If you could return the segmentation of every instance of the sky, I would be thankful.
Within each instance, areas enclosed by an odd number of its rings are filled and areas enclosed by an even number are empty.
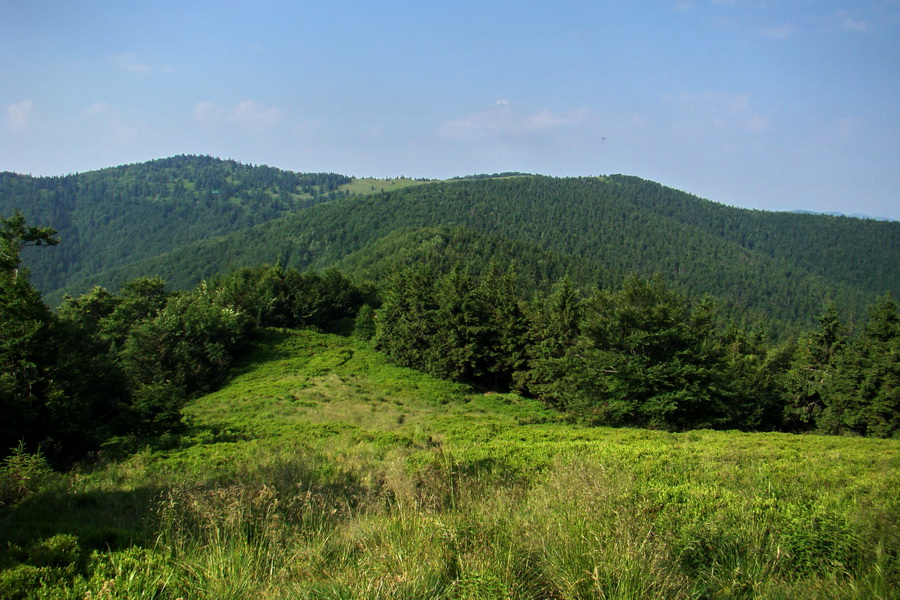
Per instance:
[[[516,171],[557,176],[636,175],[724,204],[756,209],[834,211],[900,219],[900,0],[649,0],[633,2],[593,0],[315,1],[152,0],[0,0],[0,170],[37,175],[62,175],[181,154],[201,154],[302,172],[333,172],[360,177],[447,178],[460,175]]]

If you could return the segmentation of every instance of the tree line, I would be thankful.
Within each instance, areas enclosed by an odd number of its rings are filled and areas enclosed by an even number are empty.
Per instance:
[[[160,277],[144,277],[125,282],[116,293],[99,286],[76,298],[67,297],[54,314],[31,283],[28,270],[19,268],[21,251],[25,246],[58,244],[55,229],[29,227],[19,213],[7,219],[0,217],[0,415],[0,455],[22,443],[32,451],[39,449],[55,464],[64,465],[100,448],[104,441],[117,436],[148,436],[180,428],[183,403],[222,384],[253,330],[258,327],[323,327],[340,318],[355,316],[367,293],[336,271],[303,273],[278,267],[249,268],[209,279],[190,292],[170,292]]]
[[[391,240],[394,252],[415,251],[413,238],[400,239],[398,233],[439,228],[452,231],[474,251],[505,264],[507,254],[518,254],[520,284],[540,276],[539,287],[546,289],[566,271],[581,285],[619,286],[628,273],[663,273],[670,283],[693,294],[709,293],[724,301],[723,310],[738,319],[751,311],[764,315],[773,334],[809,327],[827,299],[835,300],[844,315],[857,319],[882,291],[900,292],[900,275],[895,258],[900,250],[900,230],[897,223],[738,209],[722,206],[636,177],[555,178],[526,175],[438,182],[363,197],[339,198],[346,192],[337,188],[350,179],[336,174],[301,174],[204,157],[182,156],[58,178],[38,178],[0,173],[0,215],[21,208],[30,222],[59,228],[66,244],[51,254],[25,250],[25,263],[33,267],[33,281],[55,307],[65,293],[80,295],[96,283],[112,288],[147,273],[161,274],[172,288],[188,290],[210,276],[236,265],[279,264],[303,270],[333,267],[346,260],[364,262],[372,247]],[[339,268],[350,276],[361,276],[346,265]]]
[[[721,206],[649,182],[623,177],[570,179],[524,176],[444,182],[322,203],[258,225],[177,248],[147,262],[130,264],[129,278],[148,272],[166,273],[166,280],[186,289],[231,265],[280,264],[304,270],[372,262],[374,251],[402,253],[417,253],[422,236],[397,237],[401,233],[442,229],[481,255],[506,263],[505,255],[518,254],[522,280],[542,277],[538,287],[548,288],[560,275],[558,266],[564,266],[580,286],[618,286],[630,272],[646,277],[662,272],[671,284],[696,296],[707,292],[724,301],[722,310],[736,319],[755,312],[771,324],[769,334],[790,333],[810,326],[826,301],[833,298],[845,314],[858,317],[883,291],[900,292],[896,259],[900,235],[897,223],[748,211]],[[345,269],[348,275],[366,275]]]
[[[630,274],[619,287],[580,292],[569,277],[562,278],[548,294],[525,301],[515,295],[515,274],[493,268],[480,278],[456,267],[441,275],[427,265],[399,271],[382,290],[382,305],[375,314],[373,340],[393,361],[440,377],[497,389],[511,389],[537,398],[567,413],[574,420],[598,425],[633,426],[678,430],[697,428],[730,428],[757,431],[819,432],[890,437],[900,434],[900,317],[896,300],[888,293],[876,300],[857,332],[841,322],[835,304],[829,304],[811,333],[778,343],[770,342],[763,327],[727,318],[710,296],[693,300],[657,276],[646,278]]]
[[[582,290],[566,275],[549,290],[523,298],[515,271],[492,264],[476,271],[459,264],[441,268],[431,263],[402,266],[378,288],[358,285],[337,270],[307,271],[263,264],[213,276],[190,291],[170,292],[160,277],[130,279],[114,292],[99,286],[78,297],[67,297],[55,313],[48,308],[20,263],[23,247],[58,244],[55,229],[29,226],[20,213],[0,220],[0,412],[0,454],[22,442],[62,465],[97,449],[110,437],[156,435],[180,427],[183,403],[222,384],[253,331],[262,327],[329,327],[337,320],[355,318],[356,336],[372,342],[395,363],[484,389],[514,391],[537,398],[579,422],[600,425],[635,426],[677,430],[709,428],[828,433],[894,437],[900,430],[900,318],[896,301],[889,293],[878,298],[859,327],[842,322],[836,304],[827,305],[813,331],[794,339],[771,343],[763,326],[734,320],[711,297],[691,298],[659,277],[627,276],[619,286]]]

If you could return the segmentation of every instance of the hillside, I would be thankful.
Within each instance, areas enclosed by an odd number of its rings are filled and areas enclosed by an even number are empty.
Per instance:
[[[900,482],[900,446],[896,440],[705,431],[679,433],[570,425],[538,402],[510,394],[484,393],[391,365],[367,343],[305,331],[261,331],[228,385],[187,405],[188,428],[157,438],[111,440],[95,460],[67,473],[50,474],[31,462],[25,497],[0,511],[0,595],[11,598],[67,597],[195,599],[244,598],[370,599],[473,598],[889,598],[898,587],[900,542],[896,490]]]
[[[303,268],[324,268],[348,259],[348,266],[377,261],[361,258],[370,252],[383,254],[387,245],[402,255],[411,251],[391,240],[399,232],[434,226],[468,230],[484,242],[479,249],[483,261],[507,259],[512,248],[526,252],[517,265],[536,259],[536,252],[560,257],[564,268],[598,279],[580,280],[584,286],[617,284],[629,271],[647,275],[657,272],[696,295],[710,293],[724,300],[734,314],[750,311],[787,322],[807,325],[827,300],[834,300],[851,314],[861,314],[880,292],[900,290],[897,256],[900,224],[825,217],[756,212],[725,207],[634,178],[586,179],[531,177],[439,183],[387,193],[341,199],[219,238],[208,239],[100,278],[111,284],[148,272],[159,273],[178,287],[189,287],[208,274],[238,266],[268,262]]]
[[[179,156],[165,159],[61,177],[34,177],[0,172],[0,214],[7,215],[19,209],[30,222],[56,228],[64,242],[51,257],[38,251],[25,257],[37,286],[48,293],[80,277],[91,279],[97,272],[136,262],[200,240],[249,227],[338,196],[338,187],[352,182],[350,177],[332,174],[298,174],[263,166],[253,166],[201,156]]]
[[[161,274],[174,289],[188,289],[211,274],[265,262],[304,269],[339,266],[355,277],[378,280],[394,265],[417,260],[424,252],[469,263],[514,264],[523,277],[523,293],[546,288],[567,271],[584,287],[616,285],[629,273],[659,273],[693,295],[711,294],[723,301],[732,315],[749,313],[805,327],[828,300],[833,300],[853,319],[886,290],[900,296],[900,223],[811,215],[754,211],[727,207],[635,177],[621,176],[564,179],[516,174],[474,177],[444,182],[358,180],[336,175],[304,175],[201,157],[177,158],[55,179],[25,179],[7,174],[0,181],[0,213],[21,205],[32,222],[58,228],[64,243],[52,251],[27,256],[35,282],[55,306],[65,293],[79,295],[97,283],[115,289],[122,281],[149,274]],[[444,240],[427,250],[427,239],[436,235]]]

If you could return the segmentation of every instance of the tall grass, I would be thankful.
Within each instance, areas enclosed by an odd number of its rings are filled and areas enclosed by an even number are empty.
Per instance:
[[[702,431],[682,434],[623,429],[583,428],[562,424],[541,407],[513,395],[481,394],[387,365],[372,349],[332,336],[285,332],[271,335],[264,349],[228,387],[190,406],[193,429],[184,438],[68,475],[68,492],[40,490],[0,514],[0,533],[8,534],[20,523],[17,540],[0,551],[0,588],[9,598],[310,598],[575,599],[606,598],[894,598],[900,588],[900,449],[898,441]],[[120,525],[134,532],[133,540],[105,546],[89,539],[97,515],[126,507],[130,516]],[[35,523],[49,503],[63,517],[47,530]],[[54,533],[69,535],[50,544]]]

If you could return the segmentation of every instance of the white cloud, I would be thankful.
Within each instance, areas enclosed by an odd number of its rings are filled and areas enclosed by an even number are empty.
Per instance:
[[[239,128],[254,131],[260,131],[271,128],[282,120],[283,114],[280,109],[251,100],[246,100],[232,106],[223,106],[207,101],[197,103],[194,107],[194,118],[203,125],[210,127],[225,125],[235,126]]]
[[[862,19],[855,18],[847,10],[841,10],[828,15],[826,31],[831,32],[843,32],[861,34],[872,32],[873,28],[869,21]]]
[[[267,106],[257,102],[248,100],[240,103],[233,110],[237,123],[242,127],[253,129],[260,129],[267,128],[277,123],[281,117],[281,111],[274,107]]]
[[[841,24],[841,28],[846,31],[857,33],[865,33],[871,30],[866,21],[853,19],[852,17],[844,17]]]
[[[10,128],[16,131],[24,131],[28,128],[33,108],[33,102],[30,98],[20,102],[8,105],[6,109],[6,121]]]
[[[102,114],[109,110],[109,105],[104,102],[100,102],[94,104],[85,110],[84,113],[87,116]]]
[[[502,99],[495,102],[494,107],[446,122],[441,129],[441,133],[446,137],[459,140],[476,140],[488,138],[510,138],[549,134],[586,121],[587,111],[578,110],[555,112],[545,109],[531,114],[521,115],[508,100]]]
[[[114,59],[119,68],[131,73],[148,73],[154,70],[152,66],[137,61],[134,55],[129,52],[128,52],[117,55]]]
[[[140,135],[140,128],[128,123],[118,111],[105,102],[99,102],[92,105],[83,111],[84,116],[97,127],[98,130],[104,134],[108,140],[118,143],[122,143],[134,141]]]
[[[708,92],[699,94],[681,94],[674,98],[674,104],[678,112],[676,119],[676,127],[686,133],[694,133],[703,134],[712,132],[721,134],[738,132],[747,133],[760,133],[768,130],[770,123],[769,118],[753,109],[749,95],[732,95],[714,92]]]
[[[131,52],[126,52],[115,56],[113,59],[118,68],[127,72],[137,74],[147,74],[158,71],[171,72],[175,69],[168,66],[156,67],[141,61]]]

